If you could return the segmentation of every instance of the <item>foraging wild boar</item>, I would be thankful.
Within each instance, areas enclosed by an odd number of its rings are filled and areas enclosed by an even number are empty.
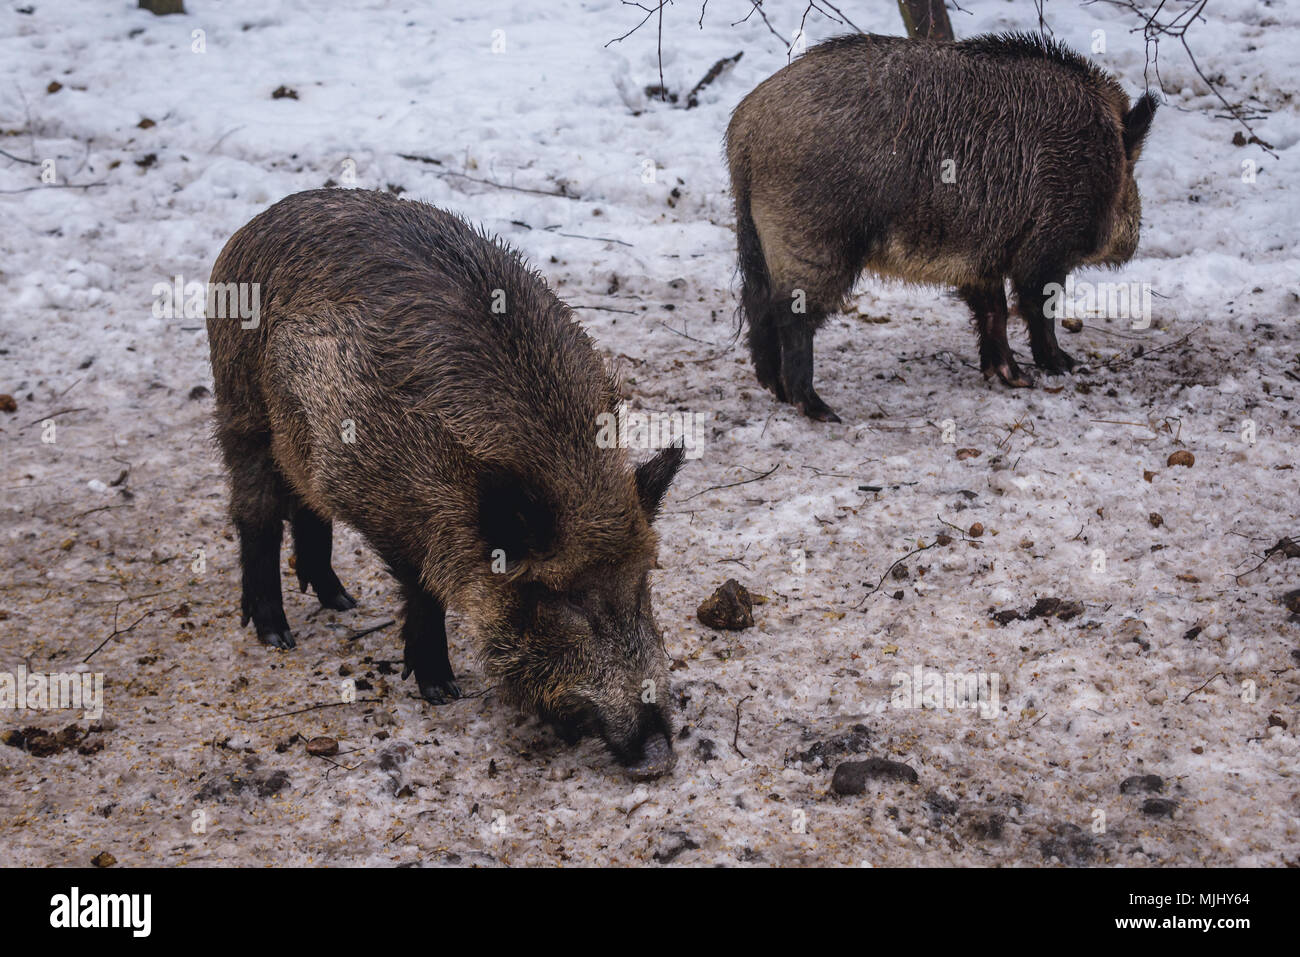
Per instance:
[[[444,614],[449,606],[464,616],[488,672],[509,699],[538,713],[572,742],[587,730],[598,733],[634,777],[664,773],[672,764],[670,708],[661,637],[653,620],[649,582],[658,544],[650,524],[682,459],[682,448],[667,449],[633,470],[624,449],[597,447],[597,416],[618,409],[617,385],[571,311],[517,255],[448,212],[384,194],[351,190],[317,190],[292,195],[259,214],[229,240],[213,269],[212,284],[258,283],[261,310],[254,323],[222,318],[209,306],[208,328],[216,394],[216,431],[231,478],[231,514],[240,537],[243,624],[251,619],[261,640],[280,649],[295,647],[282,606],[279,559],[283,520],[291,522],[299,584],[313,587],[323,606],[344,611],[356,604],[330,567],[332,520],[357,528],[388,566],[404,593],[405,664],[425,698],[436,705],[460,695],[448,656]]]
[[[838,310],[863,269],[910,282],[954,286],[975,315],[982,373],[1016,387],[1032,384],[1017,365],[1007,341],[1004,278],[1010,278],[1028,330],[1035,364],[1058,375],[1076,364],[1057,344],[1053,317],[1044,314],[1047,287],[1081,264],[1119,265],[1131,259],[1138,241],[1141,208],[1133,171],[1157,104],[1147,93],[1134,106],[1114,78],[1062,46],[1025,35],[982,36],[958,43],[855,34],[821,43],[759,85],[736,107],[727,134],[727,151],[736,206],[742,314],[759,383],[812,419],[839,421],[813,389],[813,335],[828,313]]]

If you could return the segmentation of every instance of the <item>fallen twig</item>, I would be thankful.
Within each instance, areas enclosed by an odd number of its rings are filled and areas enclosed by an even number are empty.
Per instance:
[[[352,702],[337,702],[321,704],[282,713],[273,714],[258,718],[243,718],[235,715],[236,720],[246,723],[258,723],[283,717],[291,716],[325,708],[364,703],[381,703],[383,699],[377,698],[370,699],[358,699]]]
[[[1241,585],[1241,579],[1262,567],[1276,553],[1281,552],[1286,558],[1293,558],[1300,557],[1300,543],[1294,538],[1282,538],[1264,552],[1262,560],[1250,569],[1234,576],[1237,584]]]
[[[467,174],[451,171],[436,174],[441,177],[455,176],[500,189],[539,195],[570,199],[575,200],[581,198],[567,192],[562,186],[560,191],[550,191],[510,185],[497,182],[489,179],[471,176]]]
[[[70,189],[88,189],[108,185],[107,181],[101,181],[93,183],[85,184],[52,183],[16,189],[10,189],[0,190],[0,194],[16,194],[40,190],[65,188]]]
[[[34,425],[40,424],[47,420],[63,414],[88,410],[88,407],[79,407],[75,408],[67,408],[49,413],[20,427],[19,430],[24,430]]]
[[[859,607],[882,588],[884,582],[898,565],[905,561],[916,554],[934,547],[938,544],[937,540],[928,545],[922,546],[915,549],[900,558],[890,565],[874,588],[863,597],[855,607]]]
[[[347,636],[346,640],[351,641],[379,631],[395,624],[395,619],[390,619],[381,623],[355,632]]]
[[[741,750],[738,745],[738,739],[741,717],[741,706],[748,700],[754,696],[748,695],[738,701],[736,705],[736,719],[732,742],[733,748],[742,758],[748,758]]]
[[[129,626],[123,629],[116,628],[116,610],[115,613],[115,626],[113,632],[108,636],[93,650],[83,659],[83,663],[88,662],[90,658],[101,650],[114,638],[119,635],[128,633],[150,616],[160,613],[164,609],[154,609],[144,614]]]
[[[1223,677],[1227,680],[1227,675],[1222,672],[1217,672],[1208,679],[1199,687],[1191,691],[1182,699],[1180,703],[1184,703],[1194,694],[1202,690],[1218,677]]]
[[[682,499],[682,501],[686,501],[710,491],[727,489],[759,481],[769,476],[781,467],[779,462],[766,472],[753,478],[738,482],[708,487]]]

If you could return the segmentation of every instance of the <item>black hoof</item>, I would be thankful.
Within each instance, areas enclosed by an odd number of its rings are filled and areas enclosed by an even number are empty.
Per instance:
[[[1058,348],[1049,353],[1035,356],[1035,364],[1048,375],[1063,375],[1073,370],[1077,364],[1076,360],[1066,352]]]
[[[338,611],[346,611],[356,608],[358,603],[350,594],[340,587],[338,591],[332,594],[319,595],[320,605],[325,608]]]
[[[278,602],[258,601],[244,598],[241,603],[241,627],[247,626],[251,620],[254,625],[259,641],[270,646],[286,650],[294,648],[296,644],[282,609]]]
[[[269,629],[265,631],[259,629],[258,637],[261,642],[271,647],[283,650],[293,650],[296,646],[296,642],[288,628],[281,630]]]
[[[1056,358],[1055,369],[1049,369],[1050,374],[1064,374],[1072,372],[1078,364],[1076,360],[1068,354],[1062,351],[1058,351]]]
[[[808,394],[796,402],[796,407],[801,414],[815,421],[837,423],[842,421],[838,415],[817,396],[816,392],[809,392]]]
[[[462,693],[455,681],[450,679],[438,682],[420,682],[416,679],[422,697],[431,704],[435,706],[443,705],[462,697]]]
[[[1034,383],[1033,378],[1025,373],[1013,362],[1004,362],[995,366],[993,371],[1004,384],[1013,388],[1031,388]],[[990,374],[986,372],[984,377],[989,378]]]

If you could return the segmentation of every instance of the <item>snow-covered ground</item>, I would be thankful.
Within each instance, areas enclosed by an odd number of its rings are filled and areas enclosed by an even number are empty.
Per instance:
[[[655,21],[615,44],[643,13],[613,0],[453,4],[188,0],[189,15],[158,18],[117,2],[12,0],[0,19],[0,388],[18,407],[0,415],[0,671],[69,672],[112,635],[85,667],[105,675],[105,712],[87,747],[39,757],[0,743],[0,842],[6,863],[86,863],[103,850],[122,863],[629,864],[1300,864],[1299,628],[1278,597],[1300,585],[1297,561],[1263,551],[1300,528],[1295,411],[1300,387],[1297,275],[1300,8],[1280,0],[1216,0],[1188,37],[1206,74],[1268,112],[1254,127],[1273,152],[1233,142],[1235,127],[1175,44],[1162,47],[1160,73],[1167,96],[1137,171],[1145,211],[1139,255],[1112,279],[1153,284],[1153,329],[1091,320],[1061,342],[1092,371],[1015,392],[980,378],[964,311],[946,292],[864,280],[854,315],[835,317],[818,338],[818,390],[846,422],[814,425],[758,388],[734,326],[734,238],[721,142],[730,109],[787,55],[744,0],[676,3],[663,18],[663,82],[683,95],[722,57],[745,53],[688,111],[644,95],[658,80]],[[653,784],[630,785],[594,741],[572,748],[487,694],[433,710],[401,679],[396,627],[348,637],[397,613],[397,589],[351,531],[337,537],[336,567],[361,607],[338,615],[285,588],[297,651],[270,651],[238,624],[237,551],[226,519],[224,478],[209,432],[211,378],[201,317],[155,318],[155,283],[202,280],[233,230],[286,193],[354,179],[357,187],[395,190],[466,214],[525,251],[624,371],[635,409],[708,412],[709,443],[681,474],[660,524],[664,546],[655,590],[683,724],[675,773]],[[1046,12],[1057,37],[1093,56],[1135,93],[1143,88],[1144,44],[1118,6],[1050,0]],[[893,707],[896,674],[996,674],[999,710]],[[695,620],[696,605],[730,576],[764,597],[751,631],[714,633]],[[1038,27],[1030,0],[973,0],[952,16],[958,35]],[[917,781],[871,778],[857,796],[831,791],[834,765],[874,756],[909,764]],[[871,1],[840,5],[862,30],[900,33],[896,5]],[[1083,604],[1082,613],[999,623],[992,616],[1051,596]],[[0,729],[65,727],[73,713],[0,712]],[[486,690],[461,631],[452,630],[453,658],[467,692]],[[768,0],[773,26],[788,35],[805,5]],[[339,756],[309,756],[303,738],[336,737]],[[1159,775],[1161,792],[1119,785],[1133,775]],[[358,681],[360,703],[338,705],[345,676]],[[813,15],[810,41],[845,29]],[[1180,449],[1194,454],[1191,468],[1166,463]]]

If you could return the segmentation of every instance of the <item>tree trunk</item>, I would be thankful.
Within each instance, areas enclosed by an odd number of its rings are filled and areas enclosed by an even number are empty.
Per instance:
[[[183,0],[139,0],[138,7],[149,11],[157,15],[185,13]]]
[[[951,24],[943,0],[898,0],[898,4],[909,38],[927,38],[951,41],[955,40]]]

